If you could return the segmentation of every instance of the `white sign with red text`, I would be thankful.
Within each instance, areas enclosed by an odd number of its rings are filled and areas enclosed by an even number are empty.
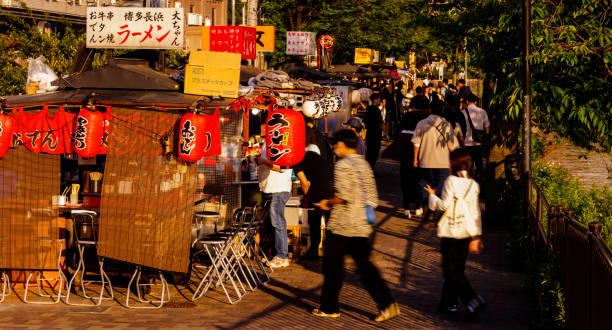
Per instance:
[[[286,53],[288,55],[315,55],[316,51],[316,33],[312,32],[288,31],[287,30]]]
[[[88,7],[87,11],[86,44],[87,48],[130,49],[184,49],[184,12],[182,8],[142,8],[120,7]]]

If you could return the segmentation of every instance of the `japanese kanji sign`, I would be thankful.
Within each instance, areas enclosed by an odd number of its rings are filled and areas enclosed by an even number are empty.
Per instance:
[[[256,50],[259,52],[275,52],[275,26],[255,26],[256,30]]]
[[[182,8],[145,8],[111,7],[87,7],[87,48],[112,48],[135,49],[184,49],[184,13]]]
[[[287,55],[315,55],[316,49],[316,33],[310,32],[287,31],[286,52]]]
[[[256,59],[256,31],[254,27],[234,26],[210,26],[210,51],[217,52],[224,52],[241,54],[242,59]]]

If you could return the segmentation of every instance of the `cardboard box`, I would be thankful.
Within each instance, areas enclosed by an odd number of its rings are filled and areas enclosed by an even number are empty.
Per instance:
[[[217,52],[223,52],[240,54],[242,59],[256,59],[256,30],[254,27],[236,26],[210,26],[210,51]]]
[[[185,76],[185,84],[184,93],[189,94],[216,96],[232,98],[237,98],[238,94],[240,74],[240,55],[238,54],[201,51],[192,51],[189,59],[189,63],[186,67]]]

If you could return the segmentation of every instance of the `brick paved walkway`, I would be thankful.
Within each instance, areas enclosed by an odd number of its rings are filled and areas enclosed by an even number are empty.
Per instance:
[[[29,329],[40,328],[96,328],[101,329],[124,328],[136,329],[155,328],[204,328],[219,329],[252,328],[267,329],[271,328],[320,329],[344,328],[349,329],[374,328],[430,329],[434,328],[519,329],[527,327],[526,295],[522,285],[524,277],[510,270],[503,256],[504,244],[504,233],[490,232],[485,237],[486,250],[483,255],[469,257],[467,275],[476,290],[487,299],[488,305],[484,314],[474,324],[465,324],[459,317],[437,315],[435,311],[442,282],[438,244],[433,224],[400,217],[401,194],[398,186],[399,166],[391,161],[381,161],[376,168],[382,205],[378,208],[379,221],[376,232],[373,259],[391,286],[394,296],[400,304],[402,315],[379,325],[370,320],[377,313],[375,304],[362,287],[349,261],[345,284],[341,293],[341,318],[337,320],[318,319],[308,313],[317,306],[322,282],[319,263],[307,262],[276,271],[268,285],[246,295],[241,302],[232,306],[223,302],[223,296],[213,292],[193,305],[181,295],[192,296],[188,289],[171,285],[172,302],[160,310],[128,310],[113,302],[106,303],[101,307],[74,307],[63,304],[44,306],[24,304],[13,294],[0,304],[0,327]],[[116,296],[123,304],[125,289],[118,287]]]

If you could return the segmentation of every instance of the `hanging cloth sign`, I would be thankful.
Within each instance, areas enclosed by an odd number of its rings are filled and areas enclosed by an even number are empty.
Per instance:
[[[12,143],[12,147],[22,144],[28,149],[33,152],[41,152],[51,154],[65,154],[74,153],[75,149],[73,144],[76,122],[75,124],[76,115],[65,111],[61,105],[58,111],[54,116],[49,116],[48,107],[45,105],[41,111],[37,113],[28,113],[24,112],[23,108],[13,109],[11,116],[16,119],[16,127],[13,132]],[[96,147],[96,154],[106,154],[107,150],[107,140],[109,135],[110,123],[110,107],[107,107],[104,116],[104,122],[100,124],[104,133]]]

